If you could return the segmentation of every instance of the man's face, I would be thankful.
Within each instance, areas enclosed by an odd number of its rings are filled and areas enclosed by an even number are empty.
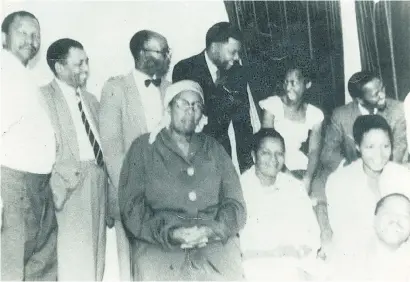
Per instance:
[[[386,100],[385,87],[380,79],[376,78],[364,85],[362,90],[363,92],[363,96],[359,101],[363,106],[371,110],[376,109],[376,108],[383,111],[386,106]]]
[[[394,197],[386,200],[382,207],[380,208],[378,213],[375,218],[375,230],[378,237],[381,241],[390,246],[397,248],[409,238],[410,234],[410,203],[406,199],[399,197]]]
[[[239,53],[241,49],[241,42],[233,38],[228,38],[230,39],[226,42],[220,43],[214,43],[212,44],[216,44],[216,51],[217,49],[216,55],[215,62],[214,62],[218,68],[226,70],[230,69],[235,63],[239,62],[240,57]]]
[[[37,20],[31,17],[24,17],[16,16],[9,29],[8,34],[3,34],[3,43],[4,47],[17,57],[24,65],[27,65],[29,61],[35,57],[39,50],[41,42],[40,35],[40,28],[39,24]]]
[[[86,53],[83,49],[75,48],[70,48],[67,58],[64,64],[60,62],[56,63],[56,70],[60,79],[64,81],[71,86],[75,88],[81,87],[85,86],[88,78],[89,72],[89,59]]]
[[[170,49],[168,45],[167,41],[164,37],[158,36],[154,36],[148,40],[145,44],[143,52],[145,67],[151,74],[155,74],[158,79],[166,75],[169,69],[171,57]]]

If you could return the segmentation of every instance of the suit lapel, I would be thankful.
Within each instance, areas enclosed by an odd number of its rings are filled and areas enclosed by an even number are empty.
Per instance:
[[[133,110],[130,113],[131,118],[134,125],[139,126],[142,132],[147,132],[146,120],[143,107],[142,108],[142,103],[139,92],[134,78],[132,70],[125,78],[125,96],[127,104],[126,104],[128,108]]]
[[[65,140],[63,141],[68,143],[72,154],[74,155],[76,159],[79,159],[79,150],[78,145],[77,136],[71,114],[66,101],[56,81],[54,79],[50,85],[51,89],[50,95],[52,95],[51,100],[51,106],[55,114],[59,121],[60,126],[55,129],[61,131],[61,135]]]

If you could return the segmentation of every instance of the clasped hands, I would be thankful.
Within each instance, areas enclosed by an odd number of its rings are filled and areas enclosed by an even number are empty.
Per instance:
[[[209,227],[203,226],[200,227],[196,226],[191,227],[180,227],[173,230],[170,234],[171,239],[176,242],[179,243],[181,248],[184,249],[201,248],[206,246],[208,242],[211,237],[217,239],[219,238],[214,236],[214,232]]]

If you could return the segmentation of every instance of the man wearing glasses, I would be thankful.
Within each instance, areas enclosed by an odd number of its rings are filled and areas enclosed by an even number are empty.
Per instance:
[[[381,79],[378,75],[367,71],[361,71],[354,74],[349,80],[348,85],[348,89],[353,101],[334,110],[331,119],[326,131],[318,169],[312,183],[312,193],[318,200],[318,204],[316,210],[321,227],[322,247],[322,251],[318,254],[324,256],[326,252],[326,247],[332,236],[332,232],[327,221],[327,213],[325,191],[325,186],[328,176],[341,165],[347,165],[359,158],[355,143],[353,137],[353,125],[357,117],[362,115],[375,114],[379,115],[385,118],[392,130],[393,136],[393,147],[392,160],[399,163],[405,162],[407,157],[406,126],[403,103],[386,97],[385,88]]]
[[[236,168],[241,173],[253,165],[251,154],[252,134],[260,129],[259,117],[252,96],[248,91],[249,89],[244,70],[240,64],[240,57],[242,34],[228,22],[221,22],[211,26],[206,35],[206,49],[199,54],[179,62],[175,67],[173,73],[173,83],[186,79],[195,81],[200,84],[204,92],[205,107],[204,112],[208,119],[208,123],[204,128],[204,132],[220,142],[231,157]]]
[[[100,104],[100,129],[101,141],[105,156],[105,160],[110,180],[108,199],[109,226],[115,226],[116,231],[120,276],[121,280],[132,280],[130,264],[130,246],[120,219],[118,200],[118,190],[119,176],[124,157],[134,139],[145,133],[152,131],[161,119],[163,111],[162,101],[165,90],[169,83],[163,79],[168,71],[171,56],[167,41],[165,37],[153,31],[143,30],[134,34],[130,41],[129,47],[134,60],[135,68],[125,75],[111,78],[105,83],[102,92]]]

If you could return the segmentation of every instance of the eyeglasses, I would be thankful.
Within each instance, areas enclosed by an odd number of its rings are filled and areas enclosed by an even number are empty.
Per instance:
[[[159,54],[161,54],[163,57],[170,56],[172,51],[170,48],[167,48],[161,51],[148,49],[141,49],[148,52],[153,52]]]
[[[197,102],[191,103],[184,99],[176,99],[175,102],[178,108],[185,111],[191,108],[195,111],[198,112],[202,112],[203,110],[203,103],[199,102]]]

